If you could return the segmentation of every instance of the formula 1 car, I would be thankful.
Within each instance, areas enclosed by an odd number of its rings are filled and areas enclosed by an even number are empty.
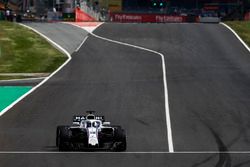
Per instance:
[[[73,125],[69,126],[58,126],[56,134],[56,145],[59,149],[59,151],[92,150],[101,150],[122,151],[126,151],[126,137],[125,130],[120,127],[122,126],[115,126],[110,124],[110,122],[105,122],[104,116],[95,116],[93,111],[87,111],[87,116],[73,116]]]

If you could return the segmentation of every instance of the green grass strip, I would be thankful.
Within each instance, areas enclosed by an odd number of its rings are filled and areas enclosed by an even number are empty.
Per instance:
[[[17,99],[29,91],[32,87],[28,86],[1,86],[0,89],[0,112],[12,103]]]
[[[10,22],[0,21],[0,73],[51,73],[61,65],[68,58],[59,51],[53,47],[44,39],[34,32],[15,23]]]
[[[249,47],[250,45],[250,21],[227,21],[229,22],[224,22],[233,29],[242,39]]]

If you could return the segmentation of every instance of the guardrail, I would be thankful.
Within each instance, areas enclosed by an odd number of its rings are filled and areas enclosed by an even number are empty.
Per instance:
[[[218,17],[199,17],[199,21],[197,22],[204,23],[217,23],[221,22],[221,19]]]

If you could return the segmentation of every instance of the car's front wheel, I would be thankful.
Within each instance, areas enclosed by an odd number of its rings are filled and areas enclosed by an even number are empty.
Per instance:
[[[118,151],[126,151],[127,147],[126,136],[125,130],[124,130],[121,128],[116,128],[115,131],[115,140],[117,144],[115,150]]]

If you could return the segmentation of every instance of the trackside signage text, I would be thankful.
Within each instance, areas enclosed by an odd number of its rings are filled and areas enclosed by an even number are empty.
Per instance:
[[[113,22],[163,22],[161,23],[171,22],[178,23],[187,21],[185,16],[173,16],[157,14],[125,14],[113,13],[111,14],[110,15],[110,20]]]
[[[156,18],[156,22],[183,22],[183,18],[182,17],[172,16],[166,16],[156,15],[155,18]]]
[[[134,15],[127,15],[123,14],[119,15],[120,14],[115,14],[114,16],[114,20],[121,21],[121,22],[126,21],[131,22],[129,21],[137,22],[141,22],[142,20],[142,16]]]

